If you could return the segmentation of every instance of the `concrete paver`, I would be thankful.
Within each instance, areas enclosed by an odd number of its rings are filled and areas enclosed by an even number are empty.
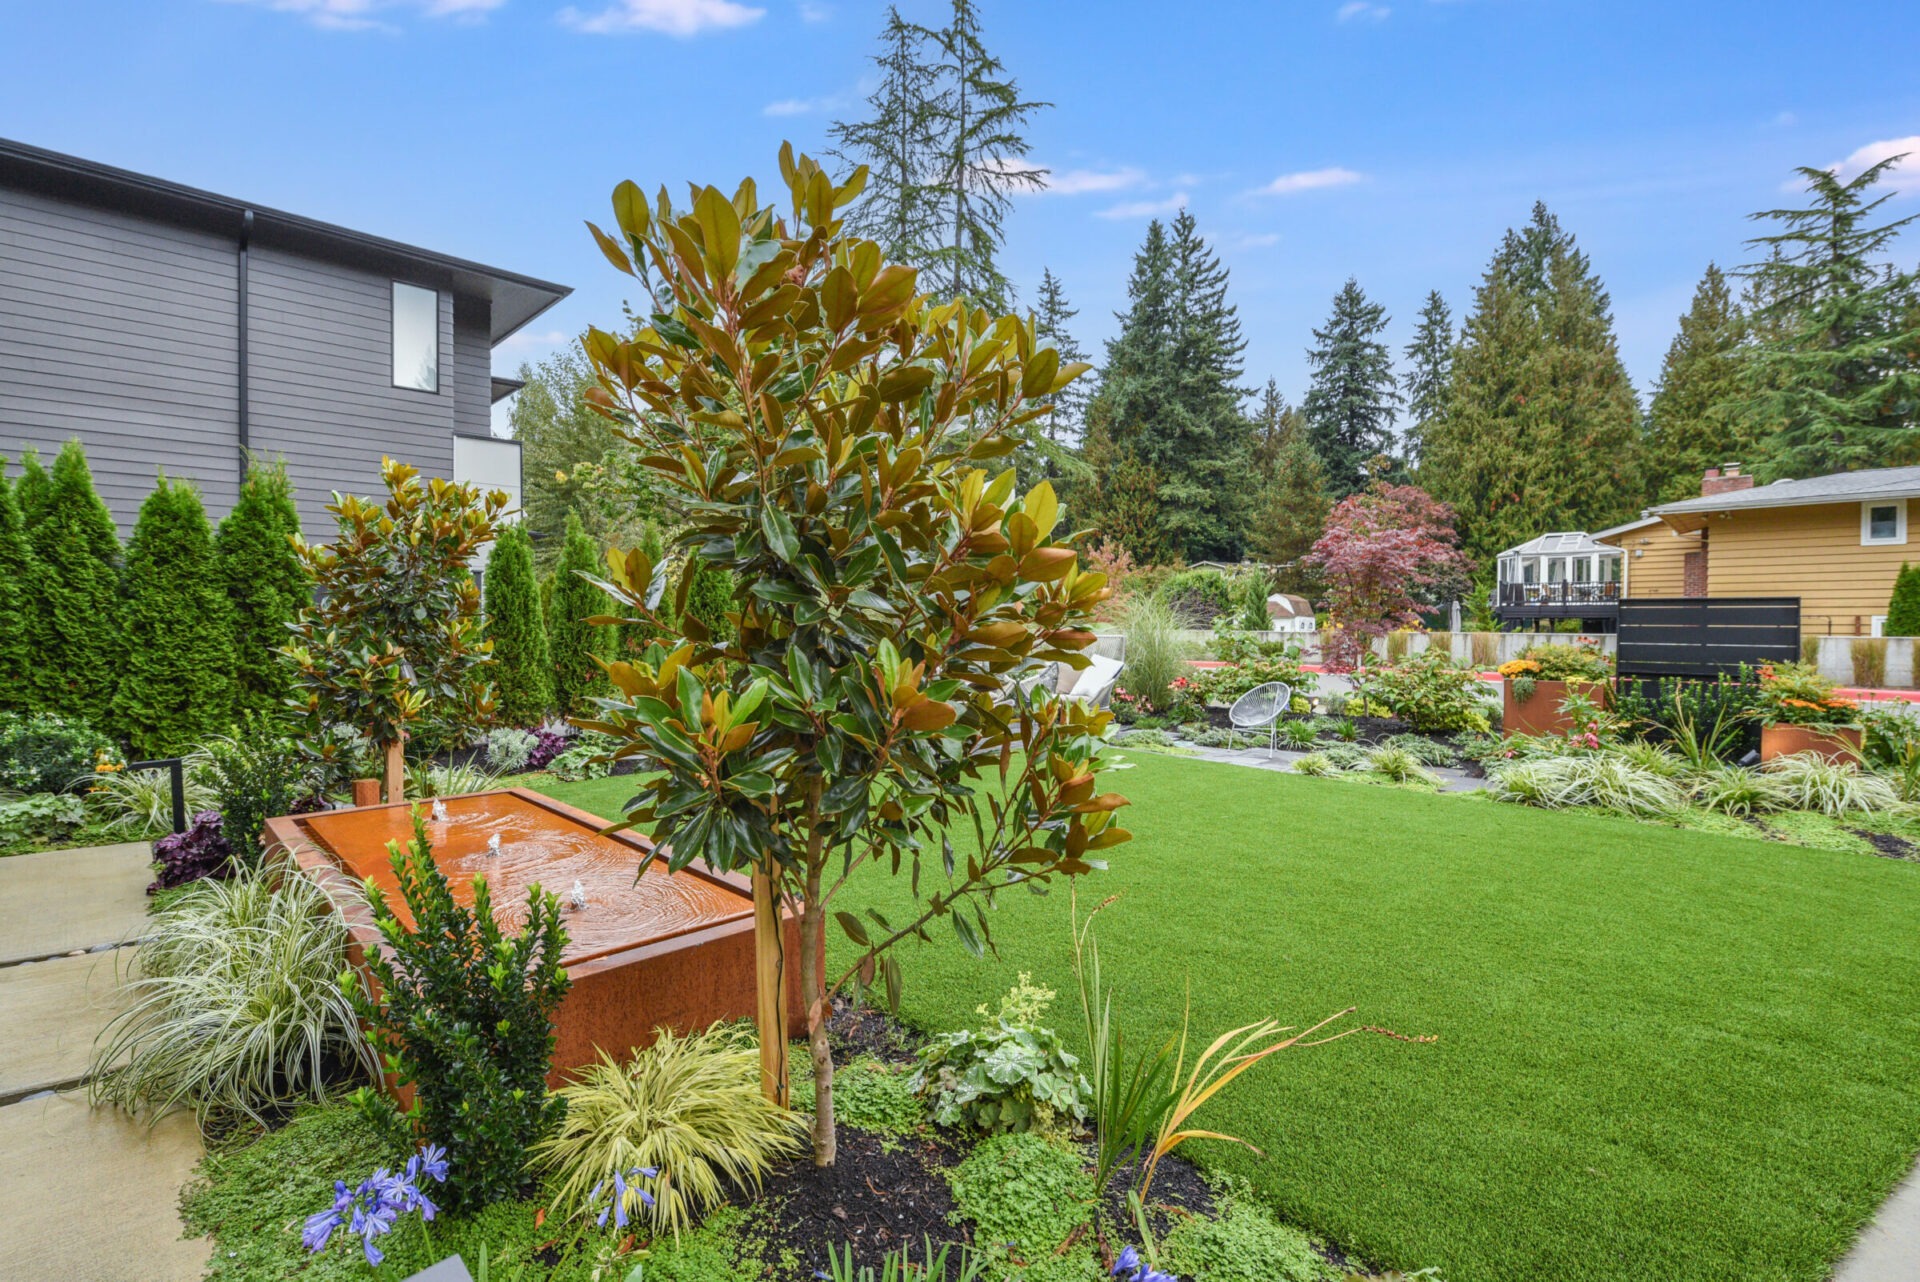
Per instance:
[[[207,1239],[182,1240],[177,1197],[203,1150],[191,1114],[174,1114],[152,1127],[109,1108],[90,1109],[81,1098],[49,1096],[0,1107],[0,1215],[4,1216],[5,1251],[0,1251],[0,1282],[198,1282],[211,1250]]]
[[[0,1103],[10,1102],[35,1091],[70,1086],[87,1074],[96,1034],[128,1004],[125,990],[118,984],[123,970],[133,965],[133,948],[110,952],[90,953],[0,968],[0,1028],[7,1031],[0,1043]]]
[[[142,932],[147,921],[145,888],[151,881],[151,847],[143,841],[0,858],[0,965],[132,940]]]

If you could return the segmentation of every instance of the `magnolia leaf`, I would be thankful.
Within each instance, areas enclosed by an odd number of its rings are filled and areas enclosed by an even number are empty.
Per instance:
[[[626,252],[612,239],[591,222],[587,222],[588,228],[603,254],[614,267],[629,275],[636,274],[632,263]]]

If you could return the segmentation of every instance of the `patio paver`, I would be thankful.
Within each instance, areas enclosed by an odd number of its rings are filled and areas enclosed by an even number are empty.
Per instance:
[[[1881,1206],[1836,1270],[1833,1282],[1909,1282],[1920,1277],[1920,1169],[1910,1173]]]
[[[7,1031],[0,1043],[0,1105],[35,1092],[72,1086],[86,1076],[97,1032],[128,1004],[118,981],[120,968],[132,962],[132,948],[110,952],[90,953],[0,968],[0,1027]]]
[[[143,841],[46,852],[0,858],[0,966],[134,940],[143,930],[147,919],[145,889],[152,879],[150,846]]]
[[[4,1217],[6,1247],[0,1253],[0,1276],[11,1279],[59,1279],[63,1282],[198,1282],[212,1248],[206,1239],[184,1240],[177,1210],[179,1191],[203,1151],[190,1113],[173,1114],[152,1127],[109,1108],[90,1109],[81,1097],[43,1096],[0,1108],[0,1217]]]

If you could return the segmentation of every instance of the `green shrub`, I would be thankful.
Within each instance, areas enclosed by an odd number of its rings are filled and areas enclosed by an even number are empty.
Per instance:
[[[37,448],[27,447],[21,458],[22,474],[15,486],[15,494],[22,516],[23,528],[30,536],[32,531],[45,517],[51,505],[52,491],[52,478],[42,463]]]
[[[1079,1153],[1027,1132],[990,1137],[947,1174],[958,1215],[974,1224],[974,1240],[990,1260],[990,1276],[1037,1282],[1085,1282],[1096,1275],[1090,1238],[1084,1231],[1069,1247],[1068,1242],[1088,1221],[1094,1190]]]
[[[1894,637],[1920,636],[1920,569],[1903,562],[1895,581],[1882,631],[1884,636]]]
[[[931,1099],[934,1120],[944,1126],[966,1126],[992,1134],[1031,1130],[1059,1133],[1085,1121],[1090,1088],[1075,1057],[1067,1051],[1057,1033],[1039,1022],[1056,993],[1033,983],[1024,971],[993,1013],[983,1003],[977,1013],[989,1022],[981,1028],[934,1035],[918,1052],[919,1066],[911,1081],[912,1090]]]
[[[695,571],[682,617],[696,619],[707,630],[709,637],[717,641],[732,639],[734,629],[727,615],[733,604],[735,581],[731,572],[724,568],[713,568],[702,565]]]
[[[1786,808],[1814,811],[1831,816],[1857,812],[1873,812],[1893,809],[1901,803],[1893,784],[1881,776],[1864,772],[1851,764],[1832,762],[1814,753],[1801,753],[1776,758],[1760,768],[1781,793]]]
[[[305,877],[258,871],[228,880],[199,880],[151,920],[126,991],[132,1004],[101,1033],[89,1095],[129,1110],[192,1108],[204,1128],[214,1115],[243,1114],[257,1121],[297,1100],[323,1098],[341,1063],[370,1076],[376,1064],[359,1026],[354,999],[341,985],[349,936],[342,918],[316,883]]]
[[[761,1092],[758,1043],[750,1031],[717,1023],[704,1032],[683,1037],[661,1028],[654,1043],[621,1065],[605,1054],[556,1093],[565,1113],[555,1132],[532,1148],[533,1166],[546,1172],[555,1210],[563,1216],[592,1213],[609,1204],[616,1173],[626,1185],[627,1213],[657,1229],[681,1233],[732,1189],[755,1194],[778,1159],[799,1151],[803,1124],[796,1114],[769,1101]],[[642,1168],[659,1172],[634,1182],[633,1172]],[[650,1207],[643,1205],[642,1188],[656,1199]]]
[[[0,804],[0,846],[13,846],[62,840],[67,832],[83,824],[87,818],[86,803],[78,796],[63,793],[40,792]]]
[[[1223,1192],[1215,1216],[1182,1216],[1160,1245],[1162,1267],[1180,1276],[1215,1282],[1327,1282],[1343,1276],[1326,1262],[1307,1235],[1278,1221],[1267,1209],[1250,1200],[1243,1186],[1229,1183]]]
[[[526,769],[539,740],[535,732],[509,727],[493,729],[487,736],[486,759],[489,767],[503,775],[517,774]]]
[[[1213,569],[1193,569],[1178,572],[1168,578],[1153,595],[1177,616],[1190,621],[1190,627],[1210,628],[1216,616],[1234,610],[1233,584],[1223,572]]]
[[[1534,664],[1532,675],[1539,680],[1558,680],[1606,681],[1613,673],[1612,658],[1593,645],[1558,643],[1536,643],[1525,648],[1514,662]]]
[[[234,736],[212,740],[204,750],[207,781],[237,862],[246,865],[257,863],[262,854],[261,839],[267,819],[289,813],[294,803],[310,791],[296,745],[256,718],[247,718]]]
[[[288,627],[310,600],[310,583],[292,542],[301,529],[292,489],[284,464],[250,461],[235,507],[220,523],[215,539],[216,562],[231,616],[237,710],[262,715],[281,715],[291,694],[291,671],[277,652],[287,639]]]
[[[81,720],[50,714],[0,713],[0,790],[25,793],[80,791],[91,786],[102,758],[113,759],[113,743]]]
[[[1850,644],[1850,654],[1853,684],[1858,687],[1880,687],[1885,685],[1887,650],[1886,640],[1879,638],[1854,638]]]
[[[585,532],[576,513],[569,512],[563,549],[555,573],[546,623],[553,674],[554,703],[564,717],[590,713],[590,698],[607,690],[604,672],[596,660],[610,657],[611,629],[587,623],[592,616],[611,616],[612,606],[606,594],[580,575],[605,573],[593,541]]]
[[[594,741],[578,743],[553,758],[545,768],[561,781],[574,782],[609,777],[613,766],[608,755],[614,747],[593,735]]]
[[[1384,704],[1395,717],[1421,732],[1485,732],[1488,728],[1481,682],[1473,673],[1456,667],[1446,653],[1429,650],[1407,659],[1398,666],[1370,673],[1365,683],[1364,696],[1368,701]]]
[[[1272,619],[1268,612],[1267,600],[1274,590],[1273,581],[1264,569],[1257,569],[1242,578],[1235,591],[1238,610],[1237,625],[1245,631],[1255,633],[1271,631]]]
[[[6,460],[0,456],[0,710],[29,710],[33,703],[31,686],[35,638],[39,630],[33,586],[32,554],[26,536],[25,523],[13,487],[6,475]]]
[[[523,526],[514,523],[502,529],[490,553],[484,580],[484,598],[488,638],[494,643],[492,675],[496,686],[498,715],[508,726],[523,728],[540,724],[554,704],[554,675],[533,561],[531,541]]]
[[[411,848],[391,847],[395,885],[417,929],[402,925],[378,885],[368,885],[373,918],[388,947],[369,951],[368,963],[383,1001],[356,994],[361,1014],[398,1082],[414,1086],[413,1105],[403,1116],[386,1095],[363,1090],[356,1098],[401,1152],[427,1141],[448,1149],[453,1173],[446,1189],[449,1206],[459,1212],[511,1197],[520,1186],[528,1150],[556,1124],[566,1105],[546,1092],[545,1080],[554,1042],[552,1016],[570,983],[560,959],[567,940],[557,897],[535,886],[529,890],[522,931],[511,936],[496,921],[486,878],[474,877],[471,909],[459,904],[432,856],[423,808],[415,810]]]
[[[120,634],[119,586],[122,551],[112,516],[94,491],[83,448],[75,439],[63,447],[53,466],[38,519],[29,518],[37,633],[32,677],[35,706],[44,712],[99,722],[108,714],[125,656]]]

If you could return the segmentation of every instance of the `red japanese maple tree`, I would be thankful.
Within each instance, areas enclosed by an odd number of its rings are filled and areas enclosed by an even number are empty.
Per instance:
[[[1423,597],[1429,600],[1466,582],[1472,563],[1457,547],[1452,508],[1416,486],[1390,484],[1377,479],[1368,489],[1342,500],[1329,515],[1323,534],[1304,559],[1320,573],[1327,586],[1333,626],[1321,650],[1328,671],[1350,672],[1364,660],[1374,637],[1417,623]]]

